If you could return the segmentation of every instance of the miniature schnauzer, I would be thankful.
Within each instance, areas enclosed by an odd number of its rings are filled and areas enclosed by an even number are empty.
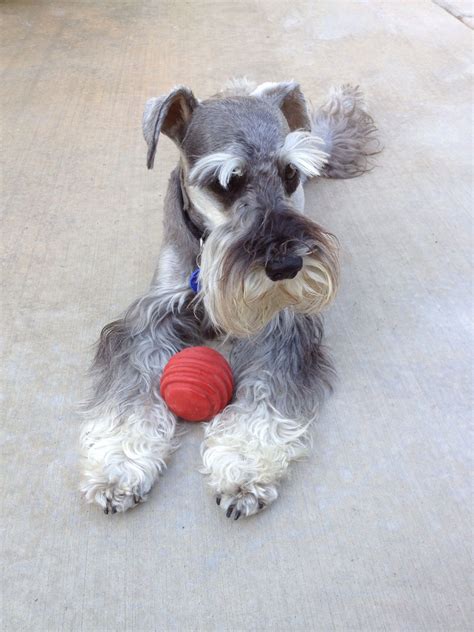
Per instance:
[[[358,89],[347,85],[332,91],[326,104],[316,110],[311,110],[297,82],[253,84],[244,80],[231,82],[226,89],[208,100],[199,101],[187,87],[177,87],[165,96],[150,99],[144,108],[143,131],[148,147],[147,168],[152,169],[160,132],[172,139],[180,151],[179,164],[171,175],[164,208],[164,235],[158,265],[149,291],[130,306],[124,317],[109,324],[101,332],[93,369],[95,388],[88,405],[80,442],[84,459],[82,491],[87,502],[96,502],[107,513],[122,512],[145,500],[176,445],[177,420],[160,397],[160,373],[170,358],[182,348],[221,338],[231,343],[230,360],[236,383],[233,401],[206,426],[202,450],[203,469],[218,504],[228,517],[250,516],[269,506],[277,498],[279,484],[291,462],[304,456],[310,442],[309,426],[316,415],[333,370],[322,345],[323,330],[319,314],[334,298],[338,285],[338,253],[336,239],[304,213],[303,183],[313,177],[351,178],[367,171],[376,131]],[[198,285],[189,283],[197,266],[199,270]]]

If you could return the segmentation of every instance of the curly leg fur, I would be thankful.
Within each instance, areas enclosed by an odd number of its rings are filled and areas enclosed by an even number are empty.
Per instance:
[[[278,496],[277,485],[285,473],[290,461],[305,456],[307,439],[306,426],[284,417],[272,407],[268,397],[257,403],[241,397],[238,403],[231,405],[211,423],[207,430],[203,450],[204,473],[208,474],[208,481],[216,496],[218,503],[229,516],[235,511],[235,517],[252,515],[272,503]]]
[[[124,318],[105,327],[100,338],[93,370],[95,377],[95,393],[85,410],[86,419],[81,434],[81,448],[83,459],[83,480],[81,489],[86,501],[97,503],[107,513],[123,512],[138,503],[146,500],[149,492],[175,446],[174,440],[176,420],[159,395],[159,377],[164,366],[172,355],[188,344],[195,344],[200,340],[197,321],[188,306],[189,292],[185,286],[172,291],[156,287],[131,306]]]
[[[324,387],[329,385],[330,366],[321,347],[322,328],[317,317],[301,316],[285,311],[279,314],[263,333],[251,340],[237,342],[231,358],[237,382],[235,402],[229,406],[208,425],[202,447],[203,471],[208,477],[208,482],[216,497],[216,501],[229,517],[250,516],[265,508],[278,497],[278,487],[291,462],[304,456],[310,443],[309,426],[316,413],[324,391]]]
[[[108,414],[96,417],[85,424],[81,437],[82,453],[85,459],[81,489],[87,502],[94,502],[104,509],[105,513],[123,512],[140,502],[147,500],[150,489],[165,465],[166,460],[172,450],[175,425],[175,419],[159,401],[153,406],[141,405],[137,403],[134,409],[125,414],[113,411]]]

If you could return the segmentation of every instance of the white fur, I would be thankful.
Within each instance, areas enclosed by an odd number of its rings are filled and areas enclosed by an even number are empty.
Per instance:
[[[182,259],[173,247],[166,243],[162,248],[154,275],[153,280],[153,287],[157,290],[161,290],[167,292],[182,288],[187,288],[189,274],[180,264]]]
[[[145,407],[140,406],[125,416],[118,414],[112,410],[97,414],[90,415],[83,427],[80,440],[83,459],[83,479],[81,490],[87,502],[95,502],[104,509],[111,503],[117,511],[122,512],[139,502],[145,501],[152,486],[165,467],[166,461],[173,448],[172,440],[175,430],[175,418],[163,403],[161,406]]]
[[[190,171],[189,176],[191,184],[199,184],[209,177],[213,177],[217,178],[222,187],[227,188],[229,181],[234,174],[242,175],[245,161],[240,157],[228,152],[218,152],[216,153],[207,155],[197,161]]]
[[[294,208],[304,214],[305,208],[305,197],[303,185],[300,183],[299,185],[291,196],[292,204]]]
[[[225,214],[223,206],[213,195],[204,188],[197,186],[186,186],[186,190],[192,205],[205,219],[206,221],[207,228],[211,230],[221,224],[228,220],[228,216]]]
[[[324,145],[322,140],[309,132],[301,131],[295,131],[288,134],[285,139],[284,144],[279,153],[280,159],[283,164],[291,164],[305,176],[309,178],[320,175],[322,170],[328,159],[328,154],[321,149]]]
[[[225,510],[232,508],[245,516],[251,515],[266,507],[278,497],[277,488],[291,461],[301,458],[306,455],[310,437],[307,432],[309,421],[305,420],[284,418],[271,404],[267,396],[268,387],[264,379],[260,380],[255,377],[247,395],[244,388],[238,389],[244,393],[237,393],[235,403],[229,406],[206,427],[205,439],[202,445],[203,473],[207,474],[209,486],[221,500],[221,507]],[[261,398],[255,397],[259,390],[262,394]]]

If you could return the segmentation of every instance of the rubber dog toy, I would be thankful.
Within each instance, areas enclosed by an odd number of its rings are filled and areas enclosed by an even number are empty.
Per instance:
[[[231,369],[228,363],[222,355],[213,349],[201,346],[187,348],[173,356],[164,368],[160,383],[160,392],[162,397],[171,411],[184,420],[193,422],[200,421],[208,421],[217,414],[222,411],[232,398],[233,388],[233,378]]]

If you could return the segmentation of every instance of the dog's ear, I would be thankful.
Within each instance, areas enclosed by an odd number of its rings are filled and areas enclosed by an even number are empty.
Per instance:
[[[265,99],[280,108],[287,121],[291,131],[302,129],[310,132],[311,126],[306,100],[298,83],[291,81],[287,82],[273,83],[269,82],[261,84],[252,92],[252,96]]]
[[[143,133],[148,146],[147,165],[149,169],[153,168],[154,160],[159,136],[161,132],[169,137],[179,146],[184,138],[188,124],[198,103],[191,90],[185,87],[179,86],[166,95],[149,99],[146,103],[143,118]]]

